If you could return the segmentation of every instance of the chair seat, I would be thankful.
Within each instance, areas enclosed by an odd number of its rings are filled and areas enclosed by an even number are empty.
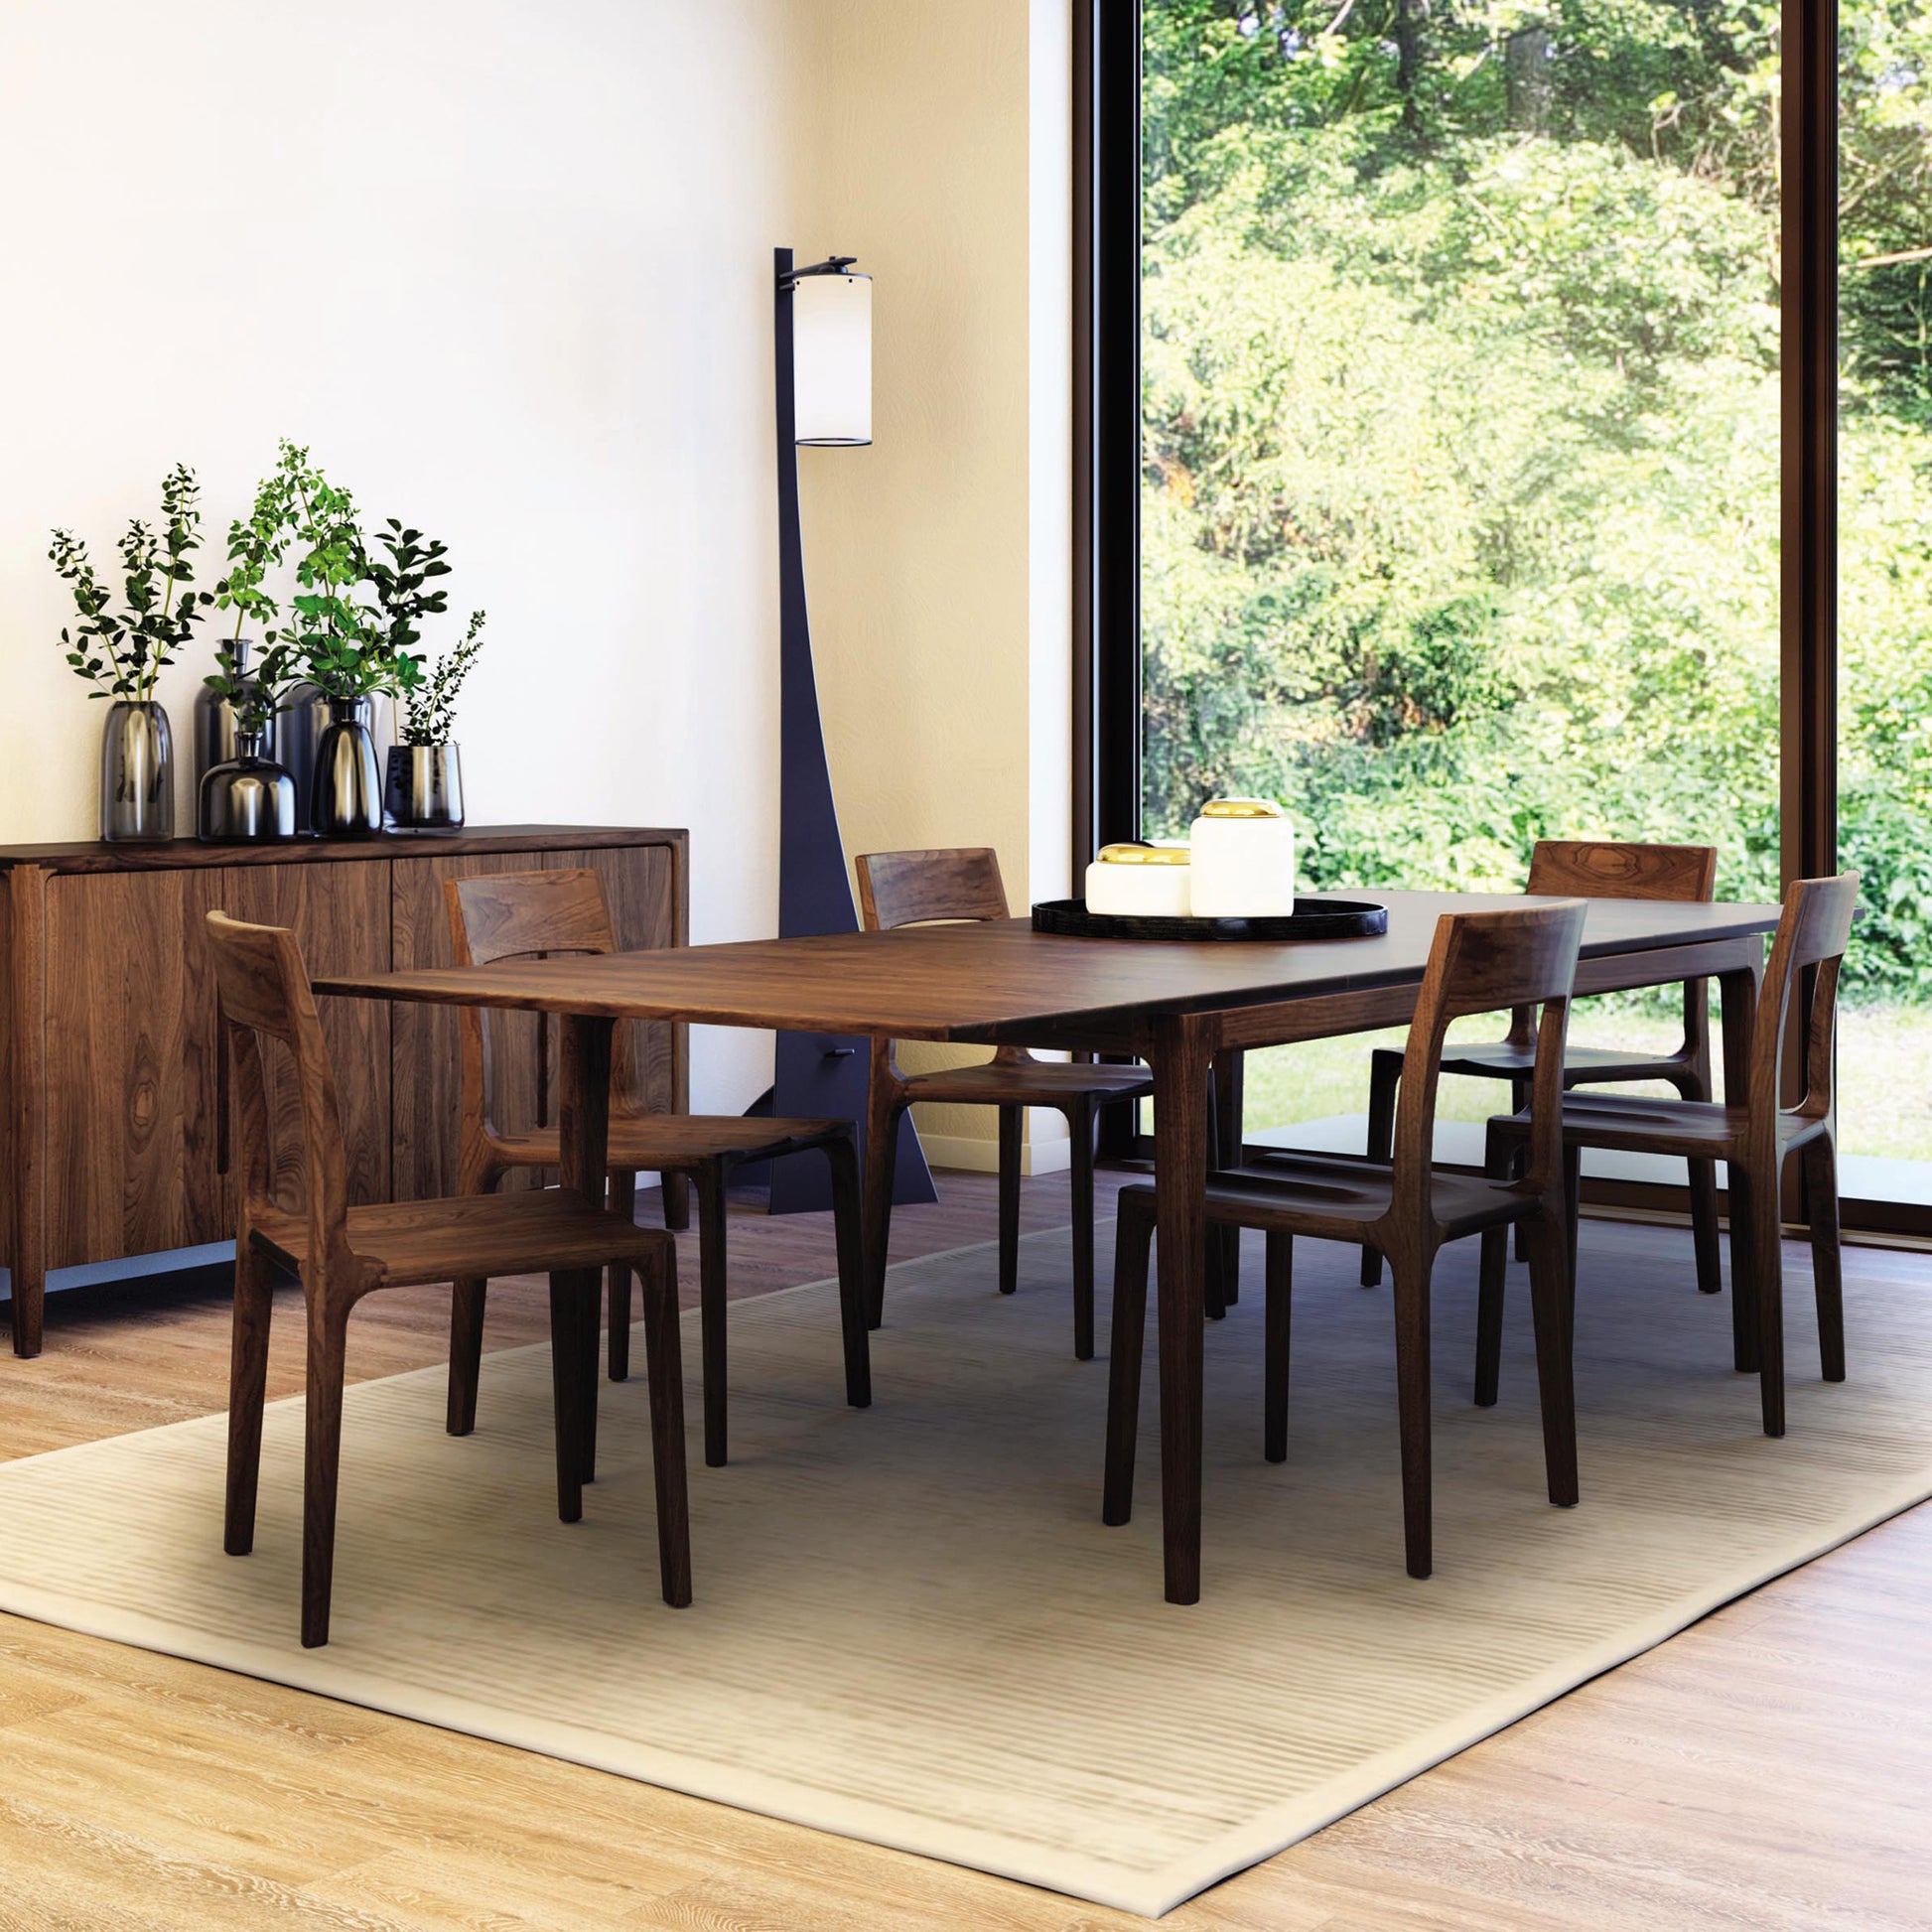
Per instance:
[[[1567,1048],[1564,1061],[1567,1082],[1627,1082],[1666,1078],[1683,1073],[1691,1062],[1681,1055],[1639,1057],[1623,1049],[1576,1046]],[[1473,1077],[1508,1079],[1534,1073],[1535,1047],[1502,1041],[1488,1044],[1455,1045],[1446,1049],[1440,1063],[1444,1072]]]
[[[989,1062],[904,1076],[904,1086],[910,1100],[938,1100],[958,1104],[1020,1104],[1050,1108],[1084,1096],[1119,1099],[1152,1093],[1153,1077],[1146,1067],[1040,1061]]]
[[[596,1270],[611,1262],[640,1260],[672,1245],[670,1236],[588,1203],[569,1190],[548,1189],[348,1207],[345,1232],[351,1252],[380,1271],[377,1286],[399,1286],[566,1270]],[[308,1260],[308,1216],[271,1211],[259,1216],[253,1229],[255,1244],[292,1271]]]
[[[1215,1172],[1207,1179],[1206,1214],[1211,1223],[1358,1240],[1360,1228],[1388,1213],[1393,1194],[1393,1169],[1381,1164],[1285,1155],[1266,1164]],[[1517,1184],[1435,1170],[1432,1174],[1432,1209],[1438,1221],[1461,1235],[1527,1217],[1537,1205]],[[1134,1195],[1134,1205],[1151,1213],[1156,1195],[1152,1186],[1123,1189],[1122,1204]]]
[[[1563,1105],[1564,1138],[1567,1146],[1700,1158],[1726,1158],[1742,1139],[1748,1119],[1748,1109],[1713,1103],[1603,1094],[1567,1093]],[[1781,1112],[1777,1119],[1778,1145],[1781,1153],[1824,1132],[1823,1118]],[[1529,1131],[1526,1112],[1494,1118],[1491,1129],[1517,1139]]]
[[[749,1161],[806,1150],[852,1136],[851,1124],[834,1119],[672,1115],[614,1116],[609,1123],[608,1158],[612,1173],[693,1169],[721,1156]],[[560,1134],[554,1127],[492,1137],[492,1149],[509,1165],[555,1167],[560,1162]]]

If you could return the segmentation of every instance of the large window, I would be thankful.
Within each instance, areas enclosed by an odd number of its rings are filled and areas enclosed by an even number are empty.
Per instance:
[[[1849,966],[1841,1076],[1847,1196],[1932,1204],[1932,17],[1906,0],[1845,0],[1840,61],[1841,644],[1807,605],[1805,557],[1832,556],[1833,491],[1807,496],[1803,457],[1821,442],[1786,357],[1829,371],[1834,293],[1804,235],[1830,218],[1831,149],[1802,150],[1793,116],[1831,117],[1786,89],[1786,69],[1830,22],[1811,0],[1138,0],[1138,72],[1098,114],[1095,233],[1106,230],[1108,194],[1134,196],[1139,463],[1133,515],[1095,480],[1101,570],[1133,568],[1139,611],[1096,610],[1115,700],[1097,705],[1096,832],[1178,835],[1206,796],[1251,791],[1283,799],[1299,822],[1310,885],[1519,888],[1536,838],[1604,836],[1717,845],[1723,897],[1775,898],[1782,878],[1830,863],[1833,810],[1844,863],[1863,869],[1867,912]],[[1250,1056],[1250,1137],[1360,1147],[1368,1036]],[[1682,1020],[1669,999],[1631,997],[1579,1011],[1584,1041],[1674,1044]],[[1134,296],[1094,278],[1096,331],[1117,358],[1096,368],[1096,418],[1122,401],[1120,341]],[[1449,1152],[1503,1097],[1474,1082],[1445,1088]],[[1838,674],[1838,724],[1801,674],[1820,649]],[[1135,9],[1098,5],[1102,33],[1127,34]]]
[[[1839,1030],[1839,1140],[1847,1193],[1932,1208],[1932,12],[1894,0],[1845,0],[1840,13],[1839,266],[1840,320],[1839,455],[1840,548],[1837,794],[1841,860],[1861,871],[1863,908],[1847,963],[1849,996]]]

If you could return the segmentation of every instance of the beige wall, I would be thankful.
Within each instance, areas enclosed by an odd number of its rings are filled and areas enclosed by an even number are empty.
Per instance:
[[[922,846],[994,844],[1016,911],[1043,893],[1064,890],[1068,660],[1067,504],[1067,0],[975,0],[968,6],[903,5],[903,0],[800,0],[808,110],[798,202],[800,258],[847,251],[875,278],[875,445],[862,451],[801,451],[806,570],[828,753],[847,852]],[[942,1158],[984,1158],[995,1127],[987,1109],[926,1109],[919,1123]],[[1035,1137],[1061,1136],[1055,1117],[1034,1116]],[[934,1063],[936,1049],[908,1048],[907,1065]]]

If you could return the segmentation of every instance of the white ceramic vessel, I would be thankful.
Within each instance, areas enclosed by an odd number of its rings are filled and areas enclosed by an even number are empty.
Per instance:
[[[1085,894],[1088,912],[1116,916],[1187,916],[1190,911],[1190,857],[1186,847],[1137,844],[1113,844],[1103,848],[1098,860],[1086,869]]]
[[[1210,800],[1190,828],[1191,908],[1196,917],[1261,917],[1293,914],[1296,905],[1294,824],[1272,801],[1248,798]]]

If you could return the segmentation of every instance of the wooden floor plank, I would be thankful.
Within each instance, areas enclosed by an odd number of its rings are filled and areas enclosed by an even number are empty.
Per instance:
[[[180,1932],[181,1927],[351,1927],[370,1932],[616,1926],[705,1932],[926,1926],[1007,1932],[1118,1932],[1143,1922],[1042,1892],[236,1676],[3,1617],[0,1624],[0,1932]],[[1932,1707],[1932,1507],[1914,1510],[1734,1605],[1169,1916],[1174,1932],[1690,1932],[1841,1927],[1863,1932],[1932,1932],[1932,1746],[1924,1717]],[[220,1410],[226,1397],[226,1299],[147,1291],[55,1297],[47,1353],[31,1364],[0,1360],[0,1458]],[[755,1293],[832,1274],[833,1240],[826,1216],[764,1217],[742,1197],[732,1213],[733,1293]],[[376,1376],[445,1360],[448,1297],[432,1289],[373,1298],[351,1324],[351,1375]],[[991,1239],[995,1202],[990,1176],[942,1175],[942,1202],[895,1215],[896,1259]],[[493,1293],[489,1346],[542,1339],[545,1297],[534,1282]],[[1932,1259],[1854,1249],[1846,1267],[1893,1293],[1932,1293]],[[270,1394],[301,1388],[300,1309],[279,1297]],[[1681,1256],[1682,1232],[1630,1226],[1615,1230],[1618,1254],[1633,1264]],[[1022,1189],[1027,1227],[1064,1224],[1067,1180],[1051,1175]],[[696,1298],[696,1242],[682,1240],[679,1265],[687,1304]]]

